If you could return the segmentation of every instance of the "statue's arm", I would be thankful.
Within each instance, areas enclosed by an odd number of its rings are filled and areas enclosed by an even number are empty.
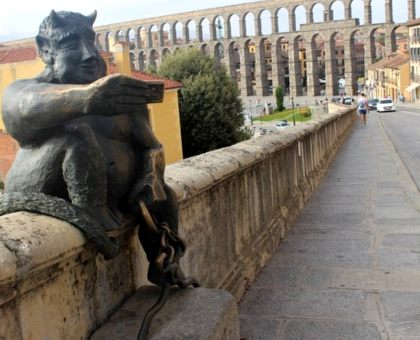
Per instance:
[[[42,130],[62,123],[77,117],[83,114],[83,94],[86,86],[80,85],[64,85],[41,83],[36,80],[19,80],[10,85],[4,92],[3,105],[2,109],[3,115],[3,120],[8,131],[11,135],[18,139],[22,133],[33,134],[38,130]]]
[[[100,79],[88,85],[64,84],[54,84],[41,82],[35,79],[16,81],[6,89],[3,101],[3,120],[9,133],[19,141],[23,138],[34,138],[39,134],[43,134],[45,129],[56,127],[69,122],[73,119],[87,115],[100,115],[107,116],[138,112],[138,106],[145,102],[145,98],[140,94],[146,91],[144,83],[123,75],[115,74]]]

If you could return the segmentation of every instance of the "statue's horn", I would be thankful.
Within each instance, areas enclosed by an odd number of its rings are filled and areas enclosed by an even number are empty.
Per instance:
[[[53,28],[54,27],[56,27],[61,26],[62,22],[61,18],[58,15],[54,10],[51,10],[50,15],[51,20]]]
[[[95,9],[91,14],[86,17],[92,26],[93,26],[94,21],[95,22],[97,16],[97,12]]]

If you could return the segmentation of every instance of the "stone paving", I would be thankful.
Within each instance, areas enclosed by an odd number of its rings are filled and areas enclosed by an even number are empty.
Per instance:
[[[260,273],[252,286],[239,304],[241,335],[242,339],[327,340],[347,339],[358,340],[392,339],[399,340],[420,340],[420,194],[378,120],[376,113],[372,113],[366,127],[356,126],[333,162],[328,172],[269,263]]]

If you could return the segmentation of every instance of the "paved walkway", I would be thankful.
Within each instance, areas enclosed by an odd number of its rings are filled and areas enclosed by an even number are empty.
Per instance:
[[[241,326],[241,337],[245,339],[324,340],[350,339],[355,340],[395,339],[402,340],[420,340],[420,194],[378,120],[376,113],[372,113],[366,127],[356,127],[343,146],[320,185],[309,201],[268,265],[262,271],[239,305]]]

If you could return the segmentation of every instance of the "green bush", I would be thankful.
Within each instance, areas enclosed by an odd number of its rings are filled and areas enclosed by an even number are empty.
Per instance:
[[[303,109],[302,109],[301,113],[303,116],[304,117],[311,117],[311,110],[307,107]]]
[[[286,108],[283,106],[284,100],[284,95],[283,90],[281,86],[278,86],[276,89],[275,93],[276,101],[276,111],[280,112],[284,110]]]

